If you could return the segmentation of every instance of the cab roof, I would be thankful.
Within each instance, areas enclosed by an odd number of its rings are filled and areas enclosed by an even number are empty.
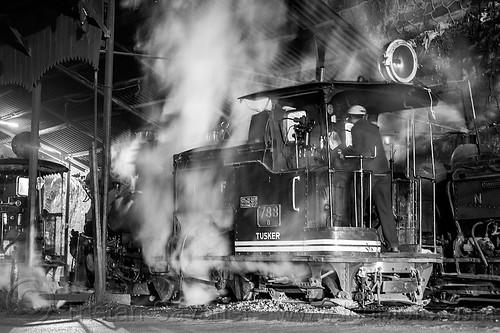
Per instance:
[[[377,115],[381,113],[398,111],[413,108],[422,108],[437,105],[438,99],[437,95],[427,88],[410,84],[386,82],[363,82],[341,81],[335,81],[331,82],[316,82],[258,92],[240,97],[239,100],[255,100],[268,97],[281,105],[289,105],[294,106],[294,101],[299,104],[301,100],[315,100],[320,99],[321,102],[325,100],[337,108],[346,109],[350,106],[358,104],[364,106],[367,110],[367,114]]]
[[[2,158],[0,161],[0,172],[17,174],[21,176],[27,176],[29,172],[29,159],[19,158]],[[61,164],[55,162],[44,160],[38,160],[38,171],[39,175],[44,176],[60,173],[68,172],[68,168]]]

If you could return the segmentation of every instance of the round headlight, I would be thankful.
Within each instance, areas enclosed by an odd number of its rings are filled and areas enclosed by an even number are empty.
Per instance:
[[[416,53],[412,46],[407,42],[398,38],[384,47],[382,57],[379,63],[379,70],[381,74],[385,79],[397,82],[409,83],[415,77],[418,65]]]

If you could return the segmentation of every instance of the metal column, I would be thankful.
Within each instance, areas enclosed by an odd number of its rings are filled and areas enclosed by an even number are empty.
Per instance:
[[[29,223],[27,231],[27,251],[26,256],[28,264],[32,267],[35,265],[36,256],[35,255],[35,249],[36,225],[38,217],[37,206],[37,187],[38,165],[39,130],[39,124],[41,104],[41,83],[37,83],[34,87],[32,94],[31,130],[30,137],[29,162],[29,191],[28,195],[29,209]]]

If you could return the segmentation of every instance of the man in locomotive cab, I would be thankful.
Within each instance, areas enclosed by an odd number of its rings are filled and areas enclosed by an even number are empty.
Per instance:
[[[343,169],[346,165],[344,161],[340,158],[342,151],[345,147],[345,146],[341,140],[340,136],[336,130],[331,129],[328,134],[327,139],[328,145],[328,149],[330,149],[330,157],[331,163],[333,168],[338,169]]]
[[[390,166],[385,153],[381,135],[378,126],[369,121],[366,109],[360,105],[354,105],[347,110],[348,118],[353,125],[351,129],[351,133],[352,145],[345,148],[342,152],[341,156],[357,156],[363,159],[363,168],[372,172],[372,196],[381,225],[383,234],[388,251],[393,252],[398,252],[399,241],[398,241],[396,225],[392,210]],[[364,191],[365,194],[363,200],[367,199],[367,191]]]
[[[317,158],[319,165],[323,168],[319,175],[318,183],[321,190],[320,194],[321,206],[324,207],[320,219],[325,226],[342,227],[347,227],[350,225],[349,216],[350,199],[348,193],[348,188],[350,180],[346,161],[342,160],[339,153],[345,147],[335,126],[332,123],[328,130],[328,134],[323,137],[319,137],[320,147]],[[327,172],[326,166],[330,167],[332,172]],[[329,184],[328,175],[330,175],[331,182]],[[330,203],[333,207],[330,213]],[[331,194],[334,199],[329,200]],[[329,185],[333,186],[330,192]],[[327,162],[329,157],[330,163]]]

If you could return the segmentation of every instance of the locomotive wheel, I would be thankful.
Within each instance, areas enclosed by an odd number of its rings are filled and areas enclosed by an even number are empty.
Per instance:
[[[33,306],[30,295],[32,294],[37,295],[40,289],[40,285],[36,279],[24,279],[16,282],[9,290],[7,294],[6,301],[6,306],[8,311],[13,313],[18,312],[24,312],[33,310]]]
[[[328,296],[335,297],[337,297],[341,291],[339,286],[339,282],[338,278],[337,273],[333,267],[332,265],[328,264],[323,267],[321,271],[321,275],[323,276],[322,280],[322,284],[327,287],[328,292],[329,291]]]
[[[176,289],[176,282],[169,277],[163,276],[158,276],[153,278],[152,283],[156,292],[157,301],[160,302],[167,303],[171,301],[174,296]]]
[[[18,314],[28,314],[36,321],[43,321],[49,318],[54,309],[54,304],[41,297],[42,294],[54,292],[49,290],[43,283],[37,279],[31,278],[28,278],[19,280],[11,286],[6,296],[6,306],[8,312]]]
[[[269,291],[269,296],[274,300],[279,301],[283,301],[287,299],[285,292],[279,291],[273,288],[270,288]]]
[[[350,300],[352,297],[350,293],[351,292],[345,291],[339,291],[337,295],[337,296],[339,299]]]
[[[254,284],[244,277],[238,274],[234,274],[234,279],[227,281],[230,288],[234,295],[234,297],[237,301],[250,300],[253,298],[254,294],[253,295]]]

